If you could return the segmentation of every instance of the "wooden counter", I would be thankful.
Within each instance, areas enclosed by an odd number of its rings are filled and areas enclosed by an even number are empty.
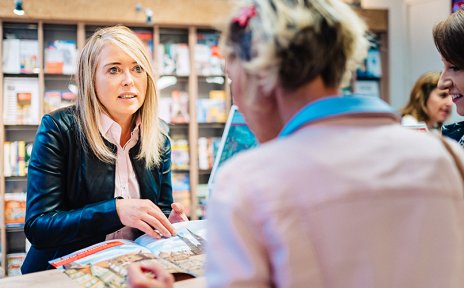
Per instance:
[[[49,270],[41,272],[35,273],[19,276],[0,279],[0,287],[11,288],[57,288],[81,288],[78,284],[68,277],[63,273],[57,270]],[[192,279],[176,282],[174,286],[176,288],[199,288],[206,287],[206,283],[205,278],[201,277],[201,278]]]

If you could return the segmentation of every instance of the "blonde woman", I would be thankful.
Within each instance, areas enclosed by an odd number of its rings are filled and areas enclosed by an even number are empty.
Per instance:
[[[401,110],[402,124],[406,126],[418,124],[422,122],[427,126],[428,130],[436,133],[440,133],[444,122],[449,118],[452,110],[452,101],[451,97],[448,93],[448,90],[444,90],[437,88],[437,86],[440,76],[440,72],[426,72],[417,79],[411,91],[409,100],[405,107]]]
[[[27,209],[26,213],[25,234],[32,245],[22,267],[23,274],[51,268],[47,261],[107,239],[120,238],[131,239],[143,232],[157,238],[174,235],[175,231],[171,223],[186,219],[182,206],[173,204],[170,165],[170,142],[157,113],[158,98],[156,94],[152,66],[143,44],[131,30],[123,26],[116,26],[98,30],[88,41],[82,51],[78,63],[77,81],[79,90],[77,104],[48,114],[43,117],[36,136],[28,170]]]

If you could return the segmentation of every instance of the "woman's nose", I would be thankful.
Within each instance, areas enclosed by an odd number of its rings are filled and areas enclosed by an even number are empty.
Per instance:
[[[447,78],[445,74],[442,74],[439,79],[438,83],[437,84],[437,88],[442,89],[440,90],[445,90],[452,86],[452,82],[451,79]]]
[[[130,72],[129,69],[126,69],[123,74],[123,78],[122,83],[123,86],[129,86],[133,84],[134,83],[133,78],[133,77]]]

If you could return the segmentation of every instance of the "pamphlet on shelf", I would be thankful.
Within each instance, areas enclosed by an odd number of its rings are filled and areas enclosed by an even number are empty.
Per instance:
[[[3,51],[5,51],[2,58],[3,60],[3,72],[6,73],[18,74],[21,73],[38,73],[40,68],[39,67],[38,57],[39,51],[38,42],[37,40],[19,39],[3,39]]]
[[[49,113],[54,110],[67,106],[74,104],[76,100],[77,96],[76,94],[70,91],[66,90],[49,90],[44,93],[44,113]]]
[[[176,170],[188,170],[190,161],[189,160],[189,144],[187,139],[183,139],[182,138],[178,139],[171,139],[171,159],[172,165],[171,169]]]
[[[196,198],[197,204],[196,208],[197,208],[196,214],[199,220],[200,219],[204,219],[206,218],[206,214],[208,201],[209,195],[208,184],[199,184],[197,187],[197,193]]]
[[[24,226],[26,210],[26,192],[18,192],[16,193],[5,193],[4,198],[5,196],[4,202],[5,200],[4,207],[5,226],[9,228],[18,227],[22,227]]]
[[[27,176],[27,170],[32,149],[32,142],[27,142],[20,140],[22,141],[4,141],[4,176],[8,177],[13,176]]]
[[[170,109],[170,117],[171,123],[188,123],[189,121],[189,109],[188,105],[189,101],[189,96],[187,92],[185,91],[173,90],[171,94],[171,100],[172,98]]]
[[[98,284],[106,287],[127,287],[127,266],[132,263],[155,259],[164,269],[173,274],[176,280],[180,280],[197,277],[204,275],[204,267],[205,255],[204,249],[206,230],[206,220],[193,221],[181,222],[173,224],[176,229],[177,235],[169,238],[155,239],[147,235],[142,236],[133,241],[116,239],[106,241],[93,245],[57,259],[51,260],[49,264],[62,271],[71,278],[79,282],[80,286],[87,287]],[[95,287],[104,287],[102,286],[91,286]]]
[[[24,261],[26,254],[27,253],[9,253],[11,254],[7,254],[7,275],[11,277],[12,276],[18,276],[22,274],[20,269]]]
[[[20,73],[20,57],[19,50],[20,40],[18,39],[4,39],[3,42],[3,72],[6,73]]]
[[[188,76],[190,73],[190,62],[188,45],[185,43],[166,43],[160,45],[158,51],[157,57],[159,65],[159,75],[169,75]]]
[[[159,117],[167,123],[170,123],[171,121],[171,107],[172,99],[170,98],[165,97],[161,97],[159,98],[158,107]]]
[[[46,73],[57,74],[61,74],[70,75],[76,73],[76,60],[77,54],[76,41],[72,40],[56,40],[51,42],[50,42],[44,52],[45,70]]]
[[[176,74],[180,76],[188,76],[190,73],[189,52],[190,54],[189,48],[187,44],[177,44],[176,49]]]
[[[195,48],[195,56],[194,54],[195,64],[198,75],[204,76],[215,75],[224,75],[224,58],[221,54],[219,50],[219,40],[220,34],[216,32],[206,32],[199,32],[197,35],[197,42]]]
[[[39,49],[38,40],[28,40],[22,39],[20,42],[20,73],[38,73],[40,69],[39,60]]]
[[[216,154],[220,144],[221,138],[217,137],[199,137],[198,140],[198,155],[199,168],[202,170],[207,170],[212,168]]]
[[[39,82],[37,78],[8,77],[4,78],[3,103],[3,114],[4,124],[17,124],[21,125],[28,124],[38,124],[39,120]]]
[[[186,215],[190,215],[191,209],[190,184],[189,173],[172,173],[172,186],[174,202],[181,203],[184,207]]]

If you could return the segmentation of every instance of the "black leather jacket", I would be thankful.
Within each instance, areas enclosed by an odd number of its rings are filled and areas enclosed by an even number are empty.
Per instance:
[[[443,126],[442,129],[442,135],[443,135],[455,140],[455,141],[460,142],[460,140],[464,135],[464,121],[460,121],[462,122],[459,122]],[[459,144],[463,145],[462,143]]]
[[[89,150],[84,148],[78,140],[77,125],[75,115],[77,109],[73,106],[65,108],[44,116],[37,132],[28,169],[27,203],[25,233],[32,245],[21,269],[24,274],[52,268],[48,261],[105,240],[105,236],[123,227],[117,214],[114,197],[115,185],[115,165],[102,162]],[[160,168],[146,169],[144,160],[135,159],[141,143],[133,147],[129,152],[132,163],[140,188],[141,199],[151,199],[168,217],[172,201],[170,143],[167,136],[165,140]],[[105,143],[116,152],[116,147],[108,142]]]

